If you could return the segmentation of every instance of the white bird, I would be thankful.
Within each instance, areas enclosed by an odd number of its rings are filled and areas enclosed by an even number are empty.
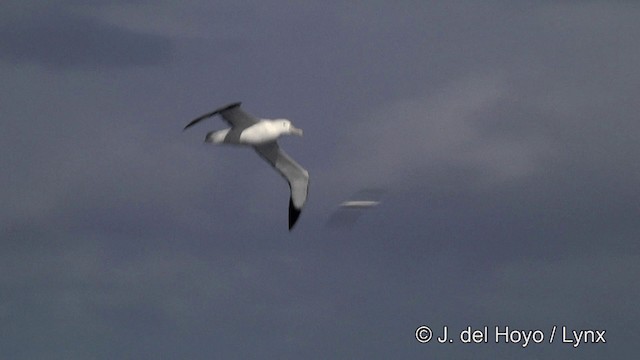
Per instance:
[[[309,177],[308,172],[284,152],[277,144],[277,138],[285,134],[302,136],[303,130],[294,127],[288,119],[259,119],[240,109],[241,102],[237,102],[220,108],[196,118],[185,126],[184,130],[203,120],[218,114],[232,127],[222,130],[209,132],[205,138],[205,142],[216,144],[231,144],[252,146],[259,155],[273,166],[288,181],[290,188],[289,217],[289,231],[294,226],[306,201],[308,191]]]

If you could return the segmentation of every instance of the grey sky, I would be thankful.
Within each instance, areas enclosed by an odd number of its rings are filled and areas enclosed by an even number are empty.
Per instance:
[[[0,141],[4,150],[0,161],[0,357],[10,359],[339,358],[543,358],[590,359],[631,357],[639,329],[640,262],[638,208],[640,108],[640,4],[622,1],[513,2],[509,1],[387,2],[182,1],[9,1],[0,4]],[[182,133],[182,127],[195,116],[234,101],[242,101],[245,109],[257,116],[290,118],[306,135],[281,139],[281,146],[311,172],[309,200],[293,232],[287,232],[288,186],[253,150],[204,146],[205,132],[226,126],[216,118]],[[549,331],[554,324],[577,329],[607,329],[607,344],[533,344],[526,348],[512,344],[418,344],[413,333],[420,324],[457,330],[497,325]],[[383,201],[348,228],[327,228],[326,223],[338,204],[365,187],[386,189]]]

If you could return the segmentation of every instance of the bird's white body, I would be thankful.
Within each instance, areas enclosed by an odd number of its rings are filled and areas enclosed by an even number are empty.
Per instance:
[[[217,144],[225,143],[245,145],[260,145],[274,141],[283,134],[293,134],[302,136],[302,130],[294,127],[289,120],[283,119],[268,120],[263,118],[261,121],[242,130],[237,137],[232,135],[233,128],[210,132],[205,139],[206,142]]]

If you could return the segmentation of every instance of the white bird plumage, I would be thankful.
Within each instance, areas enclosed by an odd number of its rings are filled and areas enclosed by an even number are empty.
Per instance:
[[[302,130],[294,127],[289,120],[283,119],[270,120],[264,119],[259,122],[246,128],[240,133],[239,137],[226,137],[233,128],[210,132],[207,135],[204,141],[217,144],[224,143],[252,145],[254,146],[263,144],[274,141],[280,136],[284,134],[294,134],[302,136]]]
[[[274,167],[288,181],[291,193],[289,207],[289,231],[294,226],[306,201],[308,189],[309,173],[284,152],[277,144],[277,140],[281,135],[288,134],[302,136],[302,130],[294,127],[288,119],[259,119],[247,113],[240,108],[241,103],[237,102],[225,106],[203,115],[191,121],[184,129],[188,128],[203,120],[218,114],[232,127],[227,129],[209,132],[205,138],[205,142],[216,144],[231,144],[252,146],[256,152]]]

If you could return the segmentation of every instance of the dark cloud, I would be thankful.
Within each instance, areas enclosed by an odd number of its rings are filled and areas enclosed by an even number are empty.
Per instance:
[[[157,35],[138,33],[99,21],[94,18],[58,11],[38,11],[35,15],[23,16],[6,21],[0,27],[0,59],[10,63],[32,63],[59,68],[82,68],[86,69],[103,68],[120,68],[136,66],[166,65],[171,59],[173,47],[170,40]]]

